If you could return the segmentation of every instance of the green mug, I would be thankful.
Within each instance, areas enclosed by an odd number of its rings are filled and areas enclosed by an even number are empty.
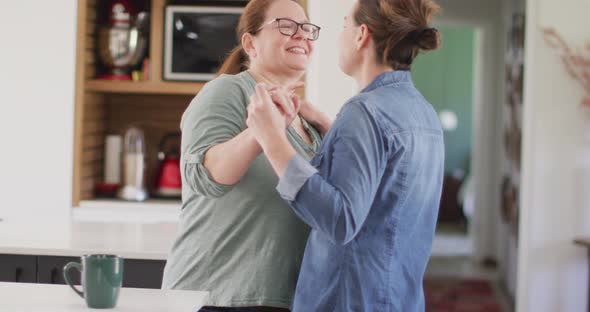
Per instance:
[[[114,308],[116,304],[122,284],[123,276],[123,258],[113,255],[106,255],[96,254],[94,255],[85,255],[81,257],[81,263],[74,262],[70,262],[65,265],[63,271],[64,278],[66,282],[80,297],[84,298],[88,307],[93,308]],[[72,267],[80,271],[83,291],[78,290],[69,279],[68,272]]]

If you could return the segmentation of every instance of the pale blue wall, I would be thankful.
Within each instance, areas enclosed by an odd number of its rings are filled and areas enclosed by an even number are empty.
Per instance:
[[[445,170],[448,174],[456,169],[461,169],[466,172],[469,170],[469,164],[471,148],[472,129],[474,62],[475,29],[466,27],[442,27],[438,29],[442,36],[442,47],[438,50],[429,52],[418,56],[412,68],[414,82],[417,87],[438,112],[443,109],[453,110],[458,117],[458,124],[456,129],[452,131],[445,131],[445,141],[446,157]]]

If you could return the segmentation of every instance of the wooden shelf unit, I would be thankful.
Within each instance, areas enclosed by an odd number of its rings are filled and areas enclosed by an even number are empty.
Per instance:
[[[143,94],[158,94],[181,95],[195,95],[202,87],[206,83],[202,82],[167,82],[163,81],[159,82],[149,81],[139,81],[135,82],[131,81],[119,81],[97,80],[86,80],[85,90],[89,92],[120,93]]]
[[[104,146],[105,137],[110,134],[122,134],[129,125],[139,125],[144,131],[146,139],[147,167],[152,169],[147,174],[148,187],[153,176],[157,161],[157,148],[160,138],[167,133],[179,131],[179,124],[181,116],[191,100],[202,87],[205,82],[174,82],[162,80],[162,58],[163,48],[164,10],[169,0],[144,0],[149,3],[150,17],[150,36],[149,41],[150,79],[146,81],[113,81],[96,79],[98,61],[95,54],[99,6],[106,5],[106,1],[94,0],[78,0],[75,102],[75,131],[73,191],[72,200],[73,206],[78,207],[81,201],[95,200],[94,187],[103,178]]]
[[[72,205],[78,207],[81,201],[87,202],[95,200],[94,191],[95,185],[103,179],[104,143],[107,134],[122,134],[129,125],[136,124],[144,127],[147,149],[147,168],[154,168],[156,163],[157,148],[160,138],[168,132],[179,131],[180,117],[192,99],[205,83],[201,82],[172,82],[162,80],[162,58],[164,41],[163,37],[165,9],[170,0],[144,0],[149,3],[150,15],[149,64],[150,80],[137,82],[100,80],[95,78],[97,73],[96,44],[98,13],[98,6],[106,5],[106,1],[96,0],[78,0],[76,62],[75,105],[75,124]],[[147,174],[148,187],[153,175],[153,170]],[[307,0],[299,1],[305,9]]]

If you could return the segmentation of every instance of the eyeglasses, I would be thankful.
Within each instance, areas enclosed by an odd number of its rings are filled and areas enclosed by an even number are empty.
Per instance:
[[[315,24],[307,23],[299,23],[288,18],[276,18],[262,25],[257,31],[259,31],[263,28],[277,21],[279,32],[284,35],[292,37],[296,34],[299,27],[305,34],[305,38],[311,41],[314,41],[318,39],[320,30],[321,28]]]

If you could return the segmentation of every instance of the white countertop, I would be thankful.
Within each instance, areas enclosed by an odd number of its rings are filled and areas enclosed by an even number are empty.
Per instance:
[[[79,256],[91,253],[115,254],[129,259],[142,259],[165,260],[176,235],[177,222],[146,223],[142,221],[133,222],[128,219],[124,222],[106,221],[91,221],[87,218],[83,221],[73,219],[61,222],[54,221],[30,220],[25,221],[7,220],[0,222],[0,254],[46,255],[61,256]]]
[[[77,220],[92,221],[140,222],[145,223],[170,222],[177,222],[181,209],[181,205],[180,201],[166,200],[149,199],[144,202],[132,202],[110,199],[95,199],[93,200],[83,200],[78,207],[72,209],[72,218]]]
[[[31,312],[35,311],[52,312],[97,311],[86,306],[85,301],[76,294],[66,285],[15,283],[6,283],[0,282],[0,311],[7,311]],[[155,289],[121,288],[116,307],[105,311],[135,312],[169,312],[178,311],[186,312],[197,311],[207,302],[209,293],[202,291],[164,290]]]

